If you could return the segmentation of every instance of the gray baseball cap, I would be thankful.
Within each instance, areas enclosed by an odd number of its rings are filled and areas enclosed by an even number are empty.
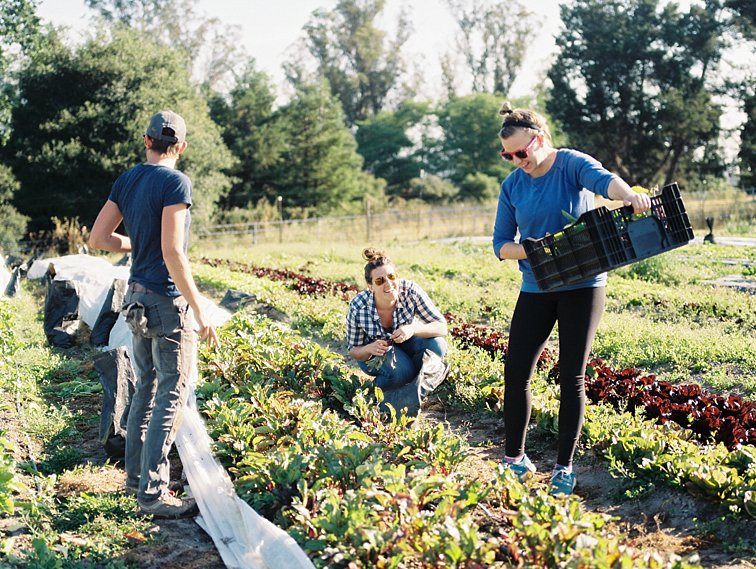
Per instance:
[[[169,142],[173,144],[183,142],[186,136],[186,125],[184,120],[181,116],[174,112],[169,110],[159,112],[152,117],[146,131],[146,135],[154,139]]]

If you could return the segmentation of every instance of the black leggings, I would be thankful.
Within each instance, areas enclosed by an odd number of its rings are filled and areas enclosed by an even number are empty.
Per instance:
[[[559,323],[559,377],[561,396],[559,412],[559,431],[557,464],[567,467],[571,466],[583,421],[585,405],[585,370],[591,347],[605,305],[605,287],[599,287],[547,293],[520,293],[512,318],[505,367],[505,394],[504,403],[506,446],[506,457],[517,457],[524,452],[526,430],[530,419],[532,403],[530,381],[538,360],[555,324]]]

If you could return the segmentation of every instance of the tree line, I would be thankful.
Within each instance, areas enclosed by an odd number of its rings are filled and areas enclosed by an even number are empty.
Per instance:
[[[539,24],[538,17],[517,1],[444,0],[460,29],[446,51],[437,55],[445,95],[434,101],[423,95],[426,66],[407,60],[402,47],[413,32],[408,12],[402,12],[391,32],[378,27],[386,0],[336,0],[333,9],[313,12],[283,64],[287,85],[277,86],[239,46],[240,29],[197,14],[197,0],[87,0],[93,22],[85,41],[74,41],[69,31],[44,25],[36,14],[37,0],[0,0],[0,242],[12,242],[68,217],[90,226],[118,175],[144,158],[141,135],[150,115],[160,108],[171,108],[187,118],[189,148],[178,163],[195,184],[194,220],[199,226],[217,223],[359,213],[368,201],[375,212],[394,204],[417,201],[434,204],[491,202],[512,167],[498,156],[499,107],[521,69]],[[559,8],[563,27],[556,37],[557,52],[542,85],[530,96],[513,103],[537,108],[549,117],[557,144],[587,151],[632,184],[651,186],[676,181],[688,191],[721,185],[735,173],[741,188],[756,186],[756,68],[753,57],[756,34],[756,10],[751,0],[697,0],[687,8],[654,0],[576,0]],[[724,125],[725,108],[738,109],[741,119],[735,127]],[[729,159],[725,146],[737,140],[737,159]]]

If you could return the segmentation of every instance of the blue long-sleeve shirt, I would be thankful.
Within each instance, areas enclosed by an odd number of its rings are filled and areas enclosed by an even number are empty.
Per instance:
[[[607,170],[595,159],[583,153],[569,149],[559,149],[554,163],[545,175],[533,178],[519,168],[507,177],[501,185],[493,234],[493,249],[498,258],[502,245],[515,241],[518,230],[520,235],[519,243],[527,237],[540,238],[548,234],[555,234],[567,225],[568,221],[563,214],[563,210],[575,218],[594,208],[594,193],[608,198],[608,187],[615,175]],[[521,290],[525,292],[541,292],[527,260],[520,260],[519,265],[523,278]],[[606,272],[567,286],[561,290],[603,286],[606,282]]]

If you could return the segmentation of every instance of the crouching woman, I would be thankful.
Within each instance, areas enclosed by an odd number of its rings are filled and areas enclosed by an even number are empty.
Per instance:
[[[346,321],[349,354],[364,372],[373,377],[373,385],[385,391],[396,390],[412,383],[417,380],[425,362],[426,372],[430,366],[428,359],[442,363],[447,351],[445,336],[447,332],[446,320],[422,288],[413,281],[399,278],[395,267],[384,251],[374,248],[366,248],[362,255],[367,262],[363,271],[368,286],[351,301]],[[419,390],[421,399],[431,388],[426,385]],[[441,368],[444,376],[449,367],[444,363]],[[443,378],[433,378],[440,383]]]

